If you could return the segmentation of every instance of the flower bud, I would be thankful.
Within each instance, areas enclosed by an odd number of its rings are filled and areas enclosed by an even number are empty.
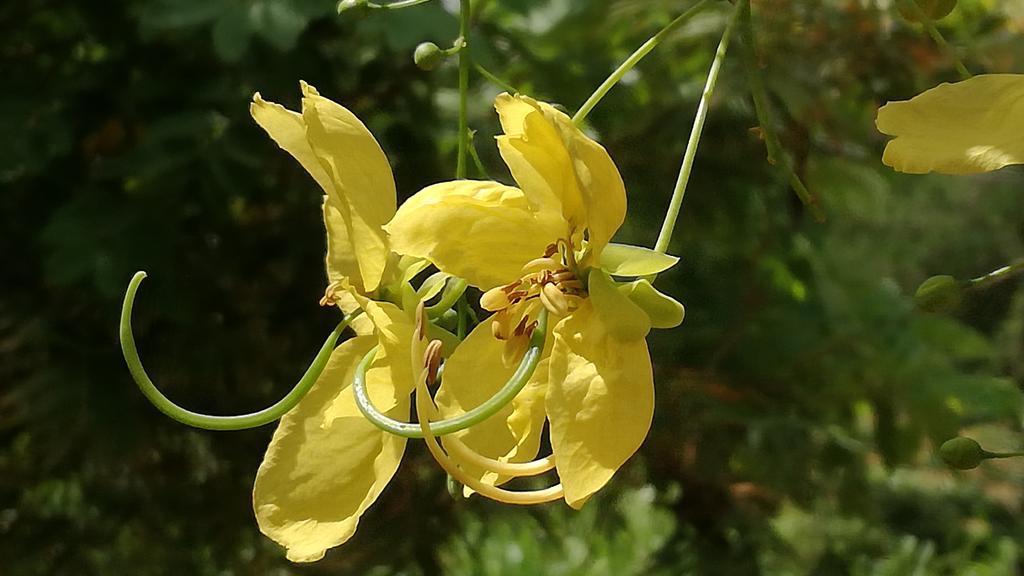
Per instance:
[[[966,437],[958,437],[947,441],[941,446],[939,452],[942,459],[951,467],[960,470],[974,469],[983,461],[988,457],[988,453],[974,440]]]
[[[447,56],[437,45],[431,42],[425,42],[420,44],[415,48],[414,55],[414,62],[420,69],[428,71],[436,68]]]
[[[954,311],[960,304],[962,299],[962,288],[960,284],[954,277],[947,275],[937,275],[929,278],[920,285],[915,293],[914,299],[918,308],[924,311],[937,313]]]
[[[930,20],[939,20],[950,14],[957,4],[957,0],[899,0],[895,3],[902,17],[909,21],[916,22],[920,21],[919,14],[922,14]],[[916,3],[920,11],[914,9],[911,3]]]

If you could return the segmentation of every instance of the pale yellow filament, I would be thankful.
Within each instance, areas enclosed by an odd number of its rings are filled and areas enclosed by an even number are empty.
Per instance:
[[[436,410],[426,385],[426,372],[424,369],[416,382],[416,410],[420,426],[429,451],[441,467],[457,481],[485,497],[507,504],[524,505],[538,504],[554,501],[564,497],[564,490],[560,484],[538,491],[510,491],[486,484],[467,473],[443,451],[430,427],[429,418]]]

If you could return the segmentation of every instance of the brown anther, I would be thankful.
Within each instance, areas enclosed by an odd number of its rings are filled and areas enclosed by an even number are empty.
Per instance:
[[[549,311],[557,316],[563,316],[567,314],[569,310],[568,301],[562,291],[554,284],[549,283],[544,285],[540,293],[540,300]]]
[[[417,338],[422,341],[426,338],[429,321],[425,308],[424,302],[421,300],[418,304],[416,309],[415,328],[415,333]]]
[[[557,242],[552,244],[548,245],[544,253],[544,257],[547,258],[551,257],[559,251]]]
[[[430,341],[427,345],[424,352],[424,367],[426,370],[426,381],[428,385],[433,385],[436,381],[437,375],[441,364],[442,356],[442,345],[441,341],[436,339]]]

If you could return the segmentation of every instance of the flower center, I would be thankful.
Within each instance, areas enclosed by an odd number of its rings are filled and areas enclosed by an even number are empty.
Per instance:
[[[536,318],[541,309],[545,308],[556,317],[562,317],[578,307],[580,300],[586,296],[586,290],[576,273],[577,265],[571,244],[563,241],[548,246],[543,256],[527,263],[522,269],[520,278],[506,285],[491,289],[482,296],[480,302],[482,308],[496,313],[491,318],[492,333],[497,339],[506,341],[504,355],[506,362],[515,362],[526,349],[531,335],[537,324]]]

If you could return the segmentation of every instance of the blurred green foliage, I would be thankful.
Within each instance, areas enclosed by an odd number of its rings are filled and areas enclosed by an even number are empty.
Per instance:
[[[455,72],[451,62],[426,73],[413,64],[412,51],[423,40],[450,46],[458,22],[441,0],[408,10],[335,13],[332,0],[135,0],[65,3],[23,0],[0,5],[0,233],[4,271],[0,296],[0,545],[4,574],[698,574],[1002,575],[1021,571],[1021,465],[1013,462],[990,463],[971,473],[950,473],[932,454],[938,444],[968,426],[988,449],[1019,449],[1024,355],[1024,292],[1014,280],[969,297],[953,315],[929,315],[913,308],[915,287],[932,274],[975,277],[1024,254],[1023,171],[1012,169],[977,178],[899,176],[879,164],[882,137],[872,128],[876,106],[957,77],[941,50],[885,1],[763,0],[754,3],[763,67],[781,140],[830,217],[815,225],[766,161],[737,52],[727,61],[671,251],[684,261],[658,284],[687,305],[683,327],[651,336],[658,388],[657,420],[641,453],[579,514],[557,505],[524,510],[448,497],[443,477],[419,445],[351,541],[314,566],[293,566],[257,531],[248,494],[271,429],[225,434],[190,431],[158,415],[133,388],[117,348],[116,323],[121,291],[137,268],[152,274],[136,307],[136,334],[152,375],[175,400],[211,413],[236,413],[268,405],[290,387],[335,319],[315,304],[323,288],[320,198],[314,183],[249,121],[247,103],[254,91],[295,107],[302,78],[364,119],[389,154],[402,195],[451,176],[454,166]],[[625,56],[684,7],[670,0],[477,0],[473,53],[480,63],[524,92],[574,108]],[[650,245],[661,218],[727,7],[723,2],[682,27],[590,114],[591,128],[617,161],[630,192],[630,218],[619,240]],[[1018,0],[964,0],[939,25],[974,71],[1024,72],[1024,8]],[[490,137],[498,131],[490,102],[500,89],[474,76],[470,111],[477,147],[490,173],[508,179]]]

